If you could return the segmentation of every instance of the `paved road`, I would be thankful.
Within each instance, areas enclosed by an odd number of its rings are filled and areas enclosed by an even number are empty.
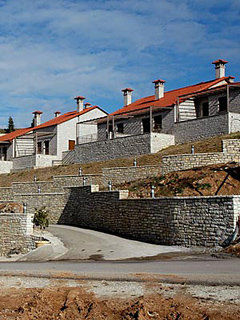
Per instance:
[[[13,274],[26,273],[29,275],[40,275],[48,276],[56,273],[65,273],[92,278],[99,278],[104,279],[113,278],[134,277],[138,274],[146,273],[151,274],[156,274],[163,277],[172,276],[170,277],[177,276],[184,280],[188,281],[221,283],[231,283],[240,285],[240,260],[236,258],[236,259],[219,260],[219,259],[204,261],[180,261],[176,260],[166,261],[130,262],[82,262],[66,261],[48,262],[36,263],[26,262],[0,263],[0,275],[5,274]]]
[[[152,244],[131,240],[97,231],[85,229],[62,225],[51,225],[48,229],[49,232],[44,236],[50,240],[51,244],[45,246],[31,252],[20,259],[22,261],[41,261],[64,260],[101,260],[99,259],[108,260],[120,260],[133,258],[150,257],[156,256],[160,254],[165,254],[171,252],[176,253],[190,251],[187,249],[182,247],[172,246],[168,246]]]

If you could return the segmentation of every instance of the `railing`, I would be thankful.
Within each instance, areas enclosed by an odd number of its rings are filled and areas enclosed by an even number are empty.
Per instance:
[[[63,152],[63,156],[62,163],[63,165],[74,164],[75,162],[75,150],[71,150],[73,151],[69,151]]]
[[[77,144],[82,144],[91,142],[96,141],[98,140],[98,136],[96,132],[95,134],[91,134],[78,137],[77,140]]]

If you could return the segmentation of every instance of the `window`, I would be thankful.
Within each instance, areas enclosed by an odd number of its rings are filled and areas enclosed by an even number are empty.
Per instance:
[[[219,107],[219,112],[223,112],[227,111],[227,97],[223,96],[225,97],[221,97],[218,99]]]
[[[161,131],[162,127],[162,116],[160,115],[156,116],[154,118],[154,131],[159,132]]]
[[[209,103],[208,102],[204,102],[203,104],[202,102],[202,116],[205,117],[209,116]]]
[[[124,128],[123,123],[118,123],[117,126],[117,132],[120,133],[124,133]]]
[[[144,133],[149,133],[150,131],[150,119],[148,118],[144,118],[143,120],[142,118],[143,132]]]

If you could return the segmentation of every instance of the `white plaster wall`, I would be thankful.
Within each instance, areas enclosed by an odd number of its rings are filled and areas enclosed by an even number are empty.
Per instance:
[[[96,119],[102,117],[106,115],[106,113],[97,108],[96,108],[80,116],[65,122],[57,126],[57,141],[58,147],[57,154],[61,159],[62,155],[62,152],[67,151],[68,151],[69,147],[69,140],[73,140],[76,142],[77,123],[83,121],[91,120]],[[86,131],[88,135],[88,131],[85,125],[86,130],[85,128],[83,131],[79,131],[79,136],[86,135]],[[91,125],[91,132],[94,132],[94,126]],[[82,124],[81,129],[83,126]]]
[[[39,154],[34,157],[36,157],[35,162],[35,167],[51,167],[53,163],[54,160],[59,160],[59,156],[55,155],[49,155]]]
[[[175,139],[174,135],[159,133],[151,133],[150,138],[151,149],[151,153],[155,153],[167,147],[175,144]]]
[[[240,130],[240,114],[238,113],[229,113],[229,133],[239,132]]]
[[[15,142],[12,142],[9,146],[7,150],[7,159],[8,161],[13,159],[13,143]]]
[[[10,172],[13,167],[13,162],[11,161],[0,161],[0,174],[6,173],[10,173]]]

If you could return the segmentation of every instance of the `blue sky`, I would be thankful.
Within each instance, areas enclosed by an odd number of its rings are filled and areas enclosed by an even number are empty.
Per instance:
[[[75,104],[73,97],[77,95],[84,95],[90,103],[99,105],[110,112],[122,106],[122,90],[125,86],[134,88],[133,99],[153,94],[154,90],[152,81],[159,78],[166,79],[166,91],[179,87],[215,78],[214,69],[211,63],[214,59],[220,58],[228,60],[227,74],[236,76],[238,81],[240,49],[240,0],[234,0],[108,0],[83,1],[79,0],[0,0],[0,127],[7,126],[8,116],[13,116],[17,127],[29,126],[32,118],[31,112],[37,109],[43,111],[43,120],[47,120],[53,116],[54,111],[59,110],[63,112],[74,110]]]

